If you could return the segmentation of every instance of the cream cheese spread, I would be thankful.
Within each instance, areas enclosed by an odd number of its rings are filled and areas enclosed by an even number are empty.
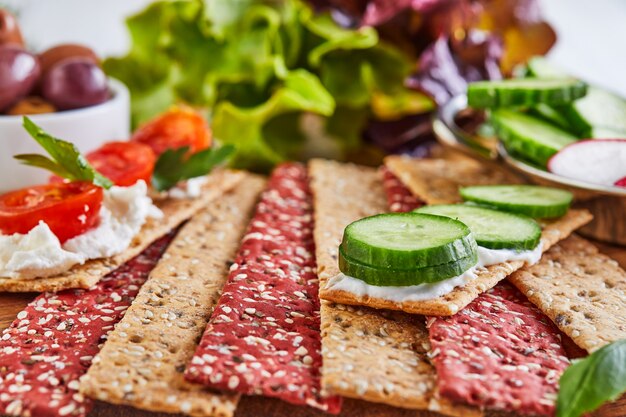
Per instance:
[[[478,246],[478,261],[476,265],[460,275],[434,283],[422,284],[410,286],[377,286],[371,285],[359,279],[341,273],[329,279],[326,285],[326,290],[337,290],[349,292],[360,297],[368,296],[374,298],[378,298],[396,302],[421,301],[436,298],[449,293],[455,288],[464,285],[477,278],[479,271],[485,267],[503,262],[520,260],[531,266],[540,260],[542,253],[542,244],[540,243],[535,249],[526,251],[517,251],[506,249],[490,249]]]
[[[0,277],[16,279],[33,279],[57,275],[66,271],[76,264],[82,264],[88,260],[113,256],[122,252],[127,248],[149,217],[160,218],[163,214],[147,195],[148,189],[145,181],[139,181],[131,187],[112,187],[105,191],[98,225],[84,233],[68,240],[62,245],[45,222],[41,222],[26,234],[0,235]]]
[[[200,176],[183,181],[178,184],[172,188],[168,192],[168,196],[175,199],[191,199],[200,197],[202,193],[202,189],[208,181],[208,176]]]

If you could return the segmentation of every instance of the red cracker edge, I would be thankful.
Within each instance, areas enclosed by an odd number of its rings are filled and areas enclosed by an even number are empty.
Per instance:
[[[389,208],[392,212],[409,212],[425,205],[425,203],[421,201],[411,193],[409,189],[386,167],[382,166],[380,170],[383,180],[383,184],[386,195]]]
[[[439,394],[450,400],[486,408],[513,411],[524,414],[552,416],[555,410],[559,378],[570,363],[562,343],[560,332],[551,321],[516,289],[507,283],[501,283],[475,300],[463,310],[451,317],[432,317],[427,320],[432,350],[430,356],[437,371]]]
[[[305,166],[286,162],[275,169],[256,209],[230,273],[219,302],[214,311],[198,348],[184,375],[187,380],[221,390],[237,391],[243,394],[273,397],[298,405],[307,405],[335,414],[341,410],[341,399],[337,397],[324,397],[321,393],[320,369],[322,365],[318,289],[313,234],[312,203]]]
[[[90,290],[69,290],[58,293],[45,293],[37,297],[20,313],[10,327],[4,330],[0,339],[0,414],[29,417],[60,417],[65,416],[84,417],[91,409],[94,402],[78,393],[79,379],[90,367],[92,359],[99,351],[108,334],[122,317],[134,298],[176,233],[172,232],[154,243],[139,255],[105,277]]]
[[[547,317],[518,291],[507,283],[501,283],[488,292],[480,296],[458,314],[448,317],[430,317],[427,322],[431,346],[430,358],[437,371],[439,394],[453,402],[473,405],[482,408],[490,408],[529,414],[550,416],[554,414],[560,376],[570,363],[564,346],[567,340]],[[421,204],[410,192],[388,169],[382,171],[390,210],[396,212],[411,211]],[[580,356],[579,352],[570,351],[570,357]]]

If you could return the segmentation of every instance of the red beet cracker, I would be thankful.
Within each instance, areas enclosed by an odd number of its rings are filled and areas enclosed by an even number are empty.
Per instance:
[[[0,414],[39,417],[86,416],[92,406],[92,401],[78,393],[79,379],[88,369],[94,356],[98,352],[108,333],[121,318],[165,250],[175,234],[171,233],[154,243],[139,255],[105,277],[90,290],[68,290],[58,293],[45,293],[37,297],[20,313],[10,327],[4,330],[0,339]]]
[[[321,349],[318,286],[314,252],[312,207],[305,166],[288,162],[275,169],[261,198],[230,272],[229,277],[197,350],[185,374],[187,380],[217,389],[278,398],[294,404],[311,406],[333,413],[339,413],[341,404],[339,397],[322,397],[320,390]]]

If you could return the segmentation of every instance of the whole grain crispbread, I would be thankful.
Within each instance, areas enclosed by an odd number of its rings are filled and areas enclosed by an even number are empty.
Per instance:
[[[435,398],[435,384],[436,374],[427,357],[429,345],[423,317],[396,312],[376,310],[365,307],[352,307],[322,300],[321,313],[322,350],[324,365],[322,371],[322,387],[329,393],[412,409],[436,409],[445,414],[455,416],[479,416],[483,414],[478,410],[439,402]],[[312,191],[314,195],[315,227],[314,233],[320,286],[339,272],[337,265],[337,250],[345,226],[354,220],[386,211],[386,200],[381,181],[376,169],[324,160],[312,160],[309,165]]]
[[[182,413],[195,416],[233,416],[239,395],[217,393],[186,382],[183,377],[185,367],[192,356],[212,310],[218,300],[227,277],[229,265],[236,252],[257,199],[265,184],[264,180],[248,173],[238,187],[198,213],[181,229],[120,323],[116,327],[81,383],[81,392],[96,399],[116,404],[123,404],[147,410],[172,413]]]
[[[125,251],[113,257],[91,260],[82,265],[77,265],[59,276],[27,280],[0,278],[0,292],[56,292],[72,288],[88,288],[92,286],[108,273],[139,254],[153,242],[164,235],[189,218],[201,208],[217,198],[224,192],[234,188],[242,179],[244,174],[238,171],[222,170],[217,170],[211,173],[200,197],[193,199],[168,199],[158,200],[154,203],[161,209],[164,215],[162,219],[148,219],[140,232]]]
[[[510,276],[509,280],[549,317],[566,334],[580,347],[590,352],[614,341],[626,338],[626,273],[616,261],[598,252],[597,248],[589,242],[577,236],[571,236],[547,252],[538,264],[523,269]]]
[[[385,159],[385,164],[411,191],[416,197],[428,204],[448,204],[462,201],[458,191],[460,187],[475,185],[506,184],[519,184],[524,182],[522,178],[506,169],[493,164],[479,162],[471,158],[456,154],[448,159],[417,159],[400,156],[390,156]]]
[[[358,296],[352,293],[335,289],[326,285],[320,286],[320,297],[327,300],[350,305],[364,305],[375,308],[397,310],[413,314],[433,315],[442,316],[453,315],[466,306],[480,294],[495,286],[496,284],[524,266],[524,261],[511,261],[489,266],[477,272],[477,278],[445,295],[430,300],[396,302],[384,299],[367,296]],[[591,220],[591,214],[584,210],[570,210],[564,217],[551,221],[542,223],[543,228],[541,241],[544,252],[559,241],[565,238],[578,228]]]

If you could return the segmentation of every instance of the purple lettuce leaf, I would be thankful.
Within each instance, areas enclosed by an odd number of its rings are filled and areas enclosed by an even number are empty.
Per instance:
[[[454,96],[466,92],[468,83],[485,79],[501,79],[502,75],[499,68],[499,61],[503,54],[502,42],[498,36],[479,31],[471,30],[464,40],[459,42],[450,40],[447,36],[442,36],[430,45],[422,54],[419,60],[419,70],[407,80],[407,86],[421,90],[431,95],[439,105],[443,104]]]

